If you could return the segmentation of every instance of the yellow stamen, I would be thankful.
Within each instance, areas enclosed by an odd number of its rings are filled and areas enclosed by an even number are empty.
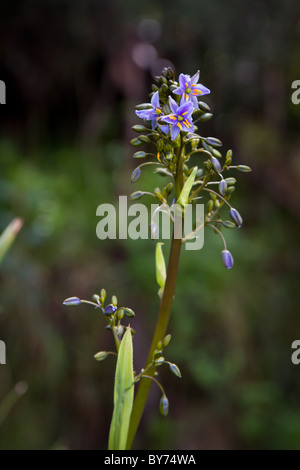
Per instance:
[[[188,112],[187,110],[186,112],[182,113],[183,116],[189,113]]]
[[[158,151],[157,156],[157,160],[160,162],[161,161],[160,154]]]
[[[181,131],[182,129],[182,125],[178,122],[177,124],[180,129]]]

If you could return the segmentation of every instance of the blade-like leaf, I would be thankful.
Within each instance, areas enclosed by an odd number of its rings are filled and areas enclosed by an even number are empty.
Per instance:
[[[134,395],[134,390],[133,359],[132,336],[130,328],[129,326],[124,335],[119,348],[116,370],[114,392],[114,407],[110,430],[108,450],[125,450],[126,448],[128,430],[132,408]]]
[[[198,168],[194,167],[192,172],[186,181],[184,185],[177,201],[180,205],[184,207],[188,202],[190,193],[197,173]]]
[[[164,244],[160,242],[156,244],[156,276],[157,284],[158,284],[160,288],[158,292],[160,298],[162,294],[164,289],[166,277],[166,267],[164,257],[162,250],[162,245]]]
[[[1,235],[0,238],[0,263],[13,242],[16,236],[22,227],[23,223],[21,219],[17,218],[10,223]]]

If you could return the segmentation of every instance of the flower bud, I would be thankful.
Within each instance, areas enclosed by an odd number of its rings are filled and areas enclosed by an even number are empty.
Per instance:
[[[227,220],[223,222],[223,226],[226,228],[232,229],[236,228],[236,224],[234,222]]]
[[[94,359],[98,361],[102,361],[106,359],[108,357],[109,353],[105,351],[101,351],[99,352],[94,355]]]
[[[76,306],[81,304],[81,300],[77,297],[70,297],[72,298],[68,298],[64,300],[63,305],[66,306]]]
[[[207,212],[209,213],[213,210],[213,206],[214,204],[212,200],[210,199],[207,204]]]
[[[239,165],[235,168],[238,170],[242,172],[250,172],[252,171],[250,167],[245,165]]]
[[[137,191],[133,193],[132,193],[130,197],[131,200],[136,200],[141,198],[145,193],[141,191]]]
[[[105,301],[106,297],[106,291],[103,287],[103,289],[101,289],[100,296],[100,300],[102,305]]]
[[[232,177],[227,177],[229,178],[225,178],[225,180],[228,186],[229,185],[234,185],[236,182],[236,178]]]
[[[124,308],[124,312],[127,317],[131,318],[135,316],[135,314],[133,310],[129,308]]]
[[[176,364],[172,363],[169,364],[169,365],[171,372],[175,375],[180,378],[182,377],[180,370]]]
[[[161,397],[160,402],[160,412],[162,416],[167,416],[169,409],[169,402],[165,394]]]
[[[149,131],[150,130],[145,127],[146,126],[140,125],[134,125],[132,128],[134,131],[138,133],[145,132]]]
[[[222,146],[222,142],[218,139],[213,137],[209,137],[205,138],[205,141],[210,145],[214,147],[215,146]]]
[[[228,250],[224,249],[222,252],[222,259],[223,263],[226,268],[227,269],[231,269],[233,266],[234,262],[233,258],[231,254]]]
[[[226,162],[225,160],[226,165],[230,165],[232,161],[232,150],[228,150],[226,154]]]
[[[140,151],[136,152],[133,156],[134,159],[141,159],[146,157],[148,155],[143,151]]]
[[[198,104],[199,104],[199,108],[204,111],[206,112],[210,112],[210,107],[207,105],[208,104],[202,101],[199,101]]]
[[[222,172],[221,171],[221,167],[220,163],[217,158],[216,158],[212,156],[211,159],[212,166],[214,170],[218,173]]]
[[[243,220],[241,216],[237,210],[233,208],[231,208],[229,213],[231,218],[238,228],[240,228],[243,222]]]
[[[135,138],[131,140],[130,143],[131,145],[135,146],[139,146],[144,145],[144,142],[139,138]]]
[[[150,141],[149,137],[144,135],[140,135],[138,139],[144,143],[150,143]]]
[[[139,167],[138,167],[134,169],[132,173],[131,178],[130,177],[131,183],[137,182],[136,181],[140,178],[141,174],[141,171]]]
[[[205,122],[211,119],[213,115],[210,113],[205,113],[197,119],[199,120],[197,121],[201,122]]]
[[[167,334],[169,335],[166,335],[163,341],[163,346],[166,347],[170,342],[171,338],[171,334]]]
[[[225,180],[221,180],[219,184],[219,191],[222,196],[224,196],[227,190],[227,184]]]
[[[114,305],[110,304],[105,308],[104,313],[105,315],[109,315],[115,312],[117,309]]]

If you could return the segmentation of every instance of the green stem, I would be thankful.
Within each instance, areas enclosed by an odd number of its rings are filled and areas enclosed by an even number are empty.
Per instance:
[[[146,363],[146,368],[152,361],[153,353],[157,346],[158,341],[163,340],[166,334],[172,307],[179,263],[182,240],[173,236],[171,246],[167,271],[167,275],[163,293],[160,305],[160,309],[154,334]],[[135,398],[131,415],[131,419],[128,434],[127,449],[131,448],[139,424],[143,413],[151,385],[151,381],[142,378]],[[183,156],[184,148],[182,140],[177,157],[177,164],[175,180],[176,199],[180,194],[184,183],[183,176]],[[155,371],[155,366],[147,373],[152,377]]]

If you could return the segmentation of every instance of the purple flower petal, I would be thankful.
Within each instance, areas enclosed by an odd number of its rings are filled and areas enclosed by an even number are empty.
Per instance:
[[[159,92],[157,92],[159,91],[155,92],[153,96],[152,95],[151,104],[155,110],[156,112],[156,108],[160,109],[159,96]]]
[[[169,99],[169,105],[171,109],[172,113],[176,114],[178,109],[178,106],[175,100],[170,96]]]
[[[171,139],[174,140],[175,140],[178,135],[180,131],[180,129],[177,125],[173,125],[171,128]]]
[[[191,79],[191,84],[195,84],[198,83],[200,75],[200,71],[199,70],[196,72],[197,73],[193,75]]]
[[[181,74],[180,73],[179,79],[179,83],[180,87],[184,90],[186,89],[186,82],[189,86],[190,80],[191,80],[189,75]]]

